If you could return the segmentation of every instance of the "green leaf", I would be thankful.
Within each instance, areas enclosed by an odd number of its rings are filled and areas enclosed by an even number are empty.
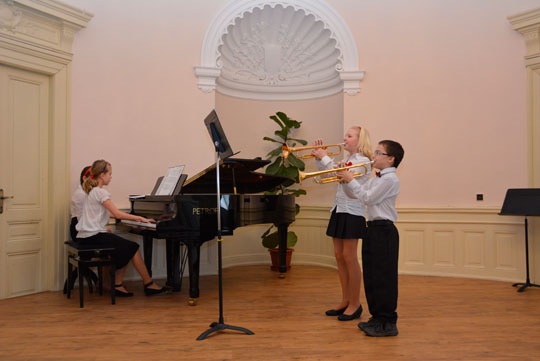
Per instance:
[[[281,130],[278,130],[274,132],[275,135],[280,137],[285,141],[287,140],[288,132],[289,132],[289,128],[286,127]]]
[[[279,238],[278,231],[276,231],[263,237],[262,242],[263,246],[267,248],[277,248],[279,245]],[[297,241],[297,236],[293,231],[289,231],[287,234],[287,248],[292,248],[296,245]]]
[[[295,179],[298,175],[298,169],[295,167],[281,167],[279,173],[279,175],[286,177]]]
[[[282,128],[283,128],[286,126],[274,115],[270,116],[269,118],[273,120]]]
[[[306,195],[308,193],[303,189],[286,189],[285,192],[295,195],[295,197],[298,197],[302,195]]]
[[[288,161],[290,165],[297,168],[301,171],[304,171],[305,169],[305,163],[301,160],[296,157],[292,152],[288,157]]]
[[[300,205],[296,204],[295,205],[295,215],[299,215],[298,214],[300,211]]]
[[[279,141],[272,138],[266,137],[264,137],[263,140],[269,141],[277,143],[282,143],[282,141]]]
[[[277,112],[276,114],[283,123],[284,123],[286,127],[291,128],[295,128],[295,129],[299,128],[302,122],[297,121],[289,118],[285,113],[281,112]]]
[[[287,248],[292,248],[296,245],[297,241],[297,236],[293,231],[289,231],[287,235]]]
[[[275,225],[271,225],[263,234],[264,235],[260,235],[262,236],[260,237],[264,239],[267,236],[274,226]]]
[[[280,146],[276,148],[268,153],[267,156],[268,159],[272,158],[276,156],[280,156],[282,153],[282,146]]]
[[[282,158],[281,157],[277,157],[275,161],[266,168],[266,174],[278,174],[280,171],[282,160]]]
[[[276,231],[272,233],[267,235],[268,236],[263,237],[262,241],[262,245],[267,248],[274,248],[278,247],[279,243],[279,240],[278,231]]]
[[[290,141],[296,141],[303,145],[306,145],[308,142],[306,140],[293,138],[289,138]]]

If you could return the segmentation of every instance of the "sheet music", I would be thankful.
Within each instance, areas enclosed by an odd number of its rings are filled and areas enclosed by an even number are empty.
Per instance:
[[[156,195],[172,195],[182,173],[185,165],[181,165],[173,167],[169,167],[159,186],[155,194]]]

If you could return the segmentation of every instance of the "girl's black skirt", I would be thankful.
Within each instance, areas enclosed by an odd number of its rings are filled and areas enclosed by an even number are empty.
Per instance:
[[[365,238],[366,232],[367,230],[365,217],[361,216],[352,215],[348,213],[337,213],[335,208],[332,212],[326,234],[330,237],[344,239],[354,239]]]
[[[115,249],[112,255],[116,269],[120,269],[127,265],[140,246],[136,243],[122,238],[115,234],[102,232],[87,238],[77,238],[76,241],[85,246],[89,246],[94,245],[99,246],[114,247]]]

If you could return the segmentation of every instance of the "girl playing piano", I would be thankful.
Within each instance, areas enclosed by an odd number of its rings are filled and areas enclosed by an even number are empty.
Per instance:
[[[120,237],[107,231],[106,225],[108,224],[110,216],[119,219],[131,220],[141,222],[153,222],[153,220],[119,211],[110,198],[110,193],[102,187],[109,184],[112,178],[112,168],[110,163],[104,160],[96,160],[92,165],[89,175],[82,185],[83,190],[87,194],[78,224],[76,225],[77,235],[77,241],[83,244],[88,244],[115,247],[115,252],[113,256],[116,267],[116,276],[115,292],[118,297],[128,297],[133,296],[133,292],[128,292],[122,283],[128,264],[130,260],[141,277],[144,284],[144,291],[147,296],[160,294],[166,291],[165,287],[158,286],[151,278],[140,253],[138,244]]]

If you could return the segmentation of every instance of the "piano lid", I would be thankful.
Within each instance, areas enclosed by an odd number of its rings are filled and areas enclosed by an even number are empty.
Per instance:
[[[259,158],[253,159],[228,158],[220,161],[220,192],[233,194],[235,185],[238,194],[260,193],[271,189],[291,179],[287,177],[278,176],[255,172],[253,171],[270,163],[270,160],[263,160]],[[182,189],[182,194],[199,193],[211,193],[215,194],[217,192],[216,183],[216,165],[214,164],[186,181]]]

